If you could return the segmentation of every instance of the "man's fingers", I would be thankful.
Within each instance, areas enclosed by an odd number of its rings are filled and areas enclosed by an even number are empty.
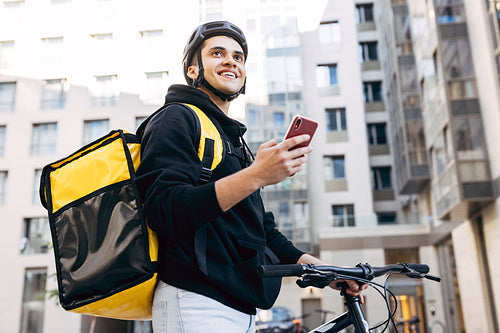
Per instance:
[[[262,144],[261,145],[260,147],[267,148],[277,145],[279,143],[276,140],[272,139]]]
[[[303,134],[303,135],[296,136],[289,139],[283,141],[283,147],[288,150],[302,143],[307,142],[310,138],[311,137],[307,134]]]

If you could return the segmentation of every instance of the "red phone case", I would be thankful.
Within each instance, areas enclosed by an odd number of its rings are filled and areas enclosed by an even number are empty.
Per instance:
[[[285,135],[284,140],[298,135],[307,134],[311,137],[308,141],[298,145],[292,148],[305,147],[309,145],[316,130],[318,125],[318,123],[312,120],[302,116],[296,115],[292,120]]]

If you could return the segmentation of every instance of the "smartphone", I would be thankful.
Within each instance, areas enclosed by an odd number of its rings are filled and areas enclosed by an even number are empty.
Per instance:
[[[311,137],[307,142],[305,142],[291,148],[293,149],[301,147],[305,147],[309,145],[317,128],[318,123],[312,120],[300,115],[295,115],[290,124],[285,135],[284,140],[291,138],[298,135],[307,134]]]

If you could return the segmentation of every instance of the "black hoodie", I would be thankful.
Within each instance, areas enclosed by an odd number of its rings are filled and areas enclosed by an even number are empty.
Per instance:
[[[192,104],[200,108],[212,121],[218,129],[224,142],[225,151],[222,162],[214,169],[210,182],[200,185],[201,163],[198,156],[199,136],[195,115],[180,104],[170,105],[152,120],[144,134],[141,147],[141,163],[137,171],[139,189],[143,202],[146,219],[159,238],[159,278],[170,285],[205,295],[245,313],[254,314],[257,308],[268,308],[272,306],[279,292],[280,279],[259,279],[256,270],[259,265],[269,263],[296,263],[303,252],[294,247],[292,243],[277,230],[272,213],[265,212],[259,190],[255,192],[225,213],[221,210],[216,197],[214,182],[240,170],[248,165],[247,154],[235,154],[234,151],[245,151],[242,145],[242,136],[247,129],[244,125],[226,116],[201,90],[183,85],[174,85],[169,88],[165,103],[179,102]]]

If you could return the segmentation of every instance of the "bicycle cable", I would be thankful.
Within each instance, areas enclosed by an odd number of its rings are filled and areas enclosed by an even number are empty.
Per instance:
[[[346,275],[338,274],[337,277],[343,279],[347,279],[361,282],[369,285],[376,291],[377,291],[384,300],[388,314],[387,319],[381,322],[376,324],[372,327],[370,327],[370,330],[374,330],[385,325],[382,331],[383,333],[387,330],[389,323],[393,322],[392,319],[397,310],[397,298],[391,290],[387,288],[387,281],[390,276],[386,276],[384,285],[382,285],[373,281],[360,278],[356,278]],[[387,295],[387,291],[394,301],[395,307],[392,311],[389,303],[389,299]],[[384,289],[383,293],[380,289]],[[397,333],[397,327],[395,332]]]

